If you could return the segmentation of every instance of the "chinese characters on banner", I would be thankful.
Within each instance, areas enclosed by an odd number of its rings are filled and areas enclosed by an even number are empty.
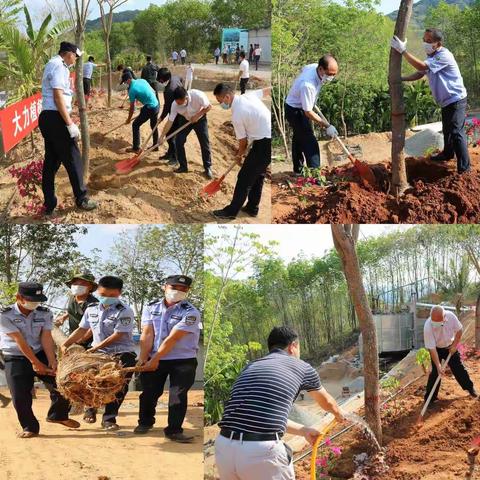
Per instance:
[[[0,110],[0,131],[3,142],[3,150],[6,154],[9,151],[38,126],[38,118],[42,109],[42,99],[41,92],[35,95],[14,104],[4,109]]]

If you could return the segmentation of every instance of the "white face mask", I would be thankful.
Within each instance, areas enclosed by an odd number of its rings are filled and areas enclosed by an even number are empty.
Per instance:
[[[83,295],[87,293],[89,288],[83,285],[71,285],[71,287],[70,289],[72,294],[75,296]]]
[[[424,42],[423,43],[424,49],[427,55],[430,55],[434,53],[435,51],[435,49],[432,44],[431,44]]]
[[[440,328],[444,326],[444,322],[443,321],[441,322],[436,322],[432,320],[431,323],[433,328]]]
[[[25,300],[22,304],[22,306],[26,309],[31,311],[35,310],[38,306],[40,306],[42,302],[38,302],[28,301]]]
[[[166,291],[165,292],[165,299],[166,299],[168,303],[175,303],[179,302],[183,300],[187,297],[187,292],[180,291],[180,290],[171,289]]]
[[[333,80],[334,80],[335,76],[329,76],[325,74],[324,74],[320,76],[320,79],[323,84],[330,82]]]

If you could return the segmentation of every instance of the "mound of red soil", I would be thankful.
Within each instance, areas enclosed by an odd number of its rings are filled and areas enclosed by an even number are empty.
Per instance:
[[[305,188],[297,194],[282,186],[289,177],[284,174],[278,174],[273,176],[273,222],[279,223],[480,223],[480,149],[471,149],[472,168],[470,172],[460,175],[456,173],[454,162],[438,163],[422,159],[407,158],[407,177],[411,187],[398,199],[390,193],[390,166],[383,164],[371,165],[378,180],[379,186],[378,190],[362,183],[353,168],[329,169],[325,176],[334,183],[327,187],[313,187]]]

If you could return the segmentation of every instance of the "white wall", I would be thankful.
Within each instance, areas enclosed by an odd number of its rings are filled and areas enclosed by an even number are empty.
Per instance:
[[[260,59],[260,63],[271,63],[272,59],[271,38],[271,29],[260,29],[256,30],[249,30],[248,49],[250,46],[250,44],[259,44],[262,49],[262,55]]]

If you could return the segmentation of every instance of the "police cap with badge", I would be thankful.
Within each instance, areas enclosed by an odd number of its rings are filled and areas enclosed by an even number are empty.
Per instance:
[[[43,285],[39,283],[33,282],[20,282],[18,288],[18,294],[22,296],[26,300],[34,302],[43,302],[49,298],[43,294]]]
[[[167,277],[165,281],[165,285],[179,285],[184,286],[190,288],[192,283],[192,278],[184,275],[172,275],[168,277]]]

